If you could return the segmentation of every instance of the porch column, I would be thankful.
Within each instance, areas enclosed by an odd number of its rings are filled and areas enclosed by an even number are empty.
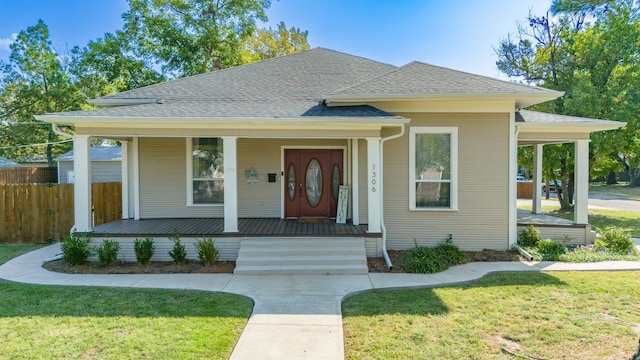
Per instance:
[[[380,166],[380,143],[381,139],[378,137],[373,138],[366,138],[367,142],[367,157],[368,165],[367,169],[368,219],[368,232],[373,233],[377,233],[381,231],[381,226],[380,221],[382,201],[381,201],[379,185],[380,181],[379,178],[383,175],[379,172]]]
[[[229,233],[238,232],[238,208],[237,204],[238,200],[237,177],[237,137],[222,137],[223,141],[224,182],[224,232]]]
[[[129,171],[132,175],[130,179],[129,187],[131,191],[129,196],[129,200],[130,204],[129,211],[130,215],[133,215],[134,220],[140,220],[140,184],[139,161],[139,138],[134,136],[132,143],[129,156],[131,156],[131,164]]]
[[[541,192],[542,170],[543,148],[543,144],[534,144],[533,163],[533,177],[532,181],[533,191],[532,195],[533,197],[532,209],[532,213],[537,214],[542,213],[541,202]]]
[[[74,161],[74,172],[75,176],[74,185],[74,211],[75,231],[82,232],[90,232],[92,229],[92,210],[91,187],[91,167],[90,144],[90,137],[87,135],[74,135],[73,139]]]
[[[120,182],[122,193],[122,219],[129,219],[129,141],[120,141],[120,163],[122,175],[120,178]]]
[[[359,140],[356,138],[351,141],[352,146],[351,155],[352,156],[351,163],[351,167],[352,179],[351,183],[352,201],[352,225],[359,225],[359,157]]]
[[[588,224],[588,197],[589,175],[589,140],[577,140],[574,145],[575,146],[574,173],[574,222],[577,224]]]

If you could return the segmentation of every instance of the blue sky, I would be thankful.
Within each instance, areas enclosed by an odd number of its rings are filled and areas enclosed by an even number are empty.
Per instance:
[[[518,21],[522,22],[531,10],[535,14],[543,14],[549,7],[551,0],[383,0],[282,0],[273,2],[267,13],[269,20],[268,26],[274,27],[280,21],[284,21],[288,27],[294,26],[309,31],[309,42],[312,47],[323,47],[345,52],[395,65],[403,65],[414,60],[493,77],[501,77],[495,66],[496,56],[492,48],[509,33],[515,33]],[[54,47],[58,49],[80,45],[121,28],[122,24],[121,14],[128,9],[127,0],[0,0],[0,59],[7,60],[9,53],[8,45],[15,34],[42,19],[48,25]]]

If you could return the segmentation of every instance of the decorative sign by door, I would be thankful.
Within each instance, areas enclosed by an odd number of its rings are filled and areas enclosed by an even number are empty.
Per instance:
[[[339,186],[338,202],[337,207],[336,223],[341,224],[345,224],[347,215],[348,195],[348,186],[341,185],[343,186]]]

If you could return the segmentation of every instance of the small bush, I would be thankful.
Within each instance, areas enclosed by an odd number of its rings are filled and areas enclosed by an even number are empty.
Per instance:
[[[564,244],[548,239],[540,239],[536,244],[537,253],[541,255],[541,260],[554,261],[559,261],[561,258],[561,256],[567,253],[567,248]]]
[[[64,241],[61,246],[62,250],[62,259],[68,264],[74,266],[80,265],[84,264],[87,259],[91,254],[91,249],[88,245],[92,238],[85,238],[73,235],[67,235],[64,237]]]
[[[432,248],[420,246],[415,247],[406,251],[403,255],[402,262],[402,266],[404,270],[410,273],[434,273],[443,271],[454,265],[462,263],[467,256],[454,245],[450,244],[443,244]]]
[[[144,240],[136,238],[134,241],[134,249],[136,256],[137,261],[142,265],[144,265],[149,262],[155,251],[154,240],[150,237],[146,236]]]
[[[540,231],[536,229],[532,224],[527,229],[523,229],[519,234],[517,244],[523,247],[531,247],[536,246],[536,244],[541,238]]]
[[[117,256],[121,245],[117,242],[118,241],[105,239],[100,246],[97,247],[96,250],[98,257],[98,262],[100,266],[105,267],[111,265],[117,261]]]
[[[179,233],[176,231],[174,231],[173,235],[169,237],[174,243],[173,249],[169,251],[169,254],[176,264],[180,264],[184,263],[187,255],[186,247],[181,243]]]
[[[637,251],[634,243],[626,232],[617,227],[609,227],[595,240],[594,247],[597,250],[602,250],[620,255],[637,255]]]
[[[200,259],[201,264],[205,266],[213,264],[218,259],[219,251],[215,246],[213,238],[206,238],[197,241],[195,245],[198,255],[199,261]]]

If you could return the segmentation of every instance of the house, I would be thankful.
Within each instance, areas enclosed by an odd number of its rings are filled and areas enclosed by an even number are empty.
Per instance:
[[[1,157],[0,158],[0,168],[14,168],[21,167],[21,165],[15,162],[5,158]]]
[[[90,150],[91,166],[91,180],[93,183],[114,182],[120,182],[122,178],[121,146],[92,146]],[[74,183],[75,176],[74,169],[74,157],[73,150],[72,150],[54,159],[58,164],[58,183],[62,184],[69,183]]]
[[[508,82],[417,62],[398,67],[323,48],[316,49],[119,93],[90,101],[103,109],[41,115],[36,118],[57,125],[75,125],[75,232],[104,236],[130,244],[136,236],[155,236],[158,258],[167,258],[168,237],[175,229],[188,241],[205,236],[214,237],[222,259],[238,260],[238,268],[245,268],[244,249],[280,239],[284,247],[305,243],[317,245],[354,237],[367,256],[383,256],[391,267],[386,249],[407,249],[417,245],[435,245],[448,239],[464,250],[507,249],[516,243],[518,227],[537,222],[553,236],[565,236],[578,243],[588,242],[592,232],[587,218],[589,133],[619,128],[623,123],[539,113],[522,109],[563,96],[562,92]],[[535,213],[540,211],[540,189],[534,192],[534,214],[522,214],[521,222],[516,207],[517,146],[534,145],[536,156],[534,183],[540,183],[543,144],[562,142],[575,143],[575,221],[548,222]],[[91,228],[90,160],[89,153],[91,137],[108,138],[122,142],[123,180],[123,220]],[[346,212],[346,225],[333,220],[338,210]],[[122,247],[121,256],[132,258],[131,245]],[[270,268],[267,261],[256,267],[256,273]],[[341,184],[349,189],[338,201]],[[303,257],[301,263],[313,261]]]

